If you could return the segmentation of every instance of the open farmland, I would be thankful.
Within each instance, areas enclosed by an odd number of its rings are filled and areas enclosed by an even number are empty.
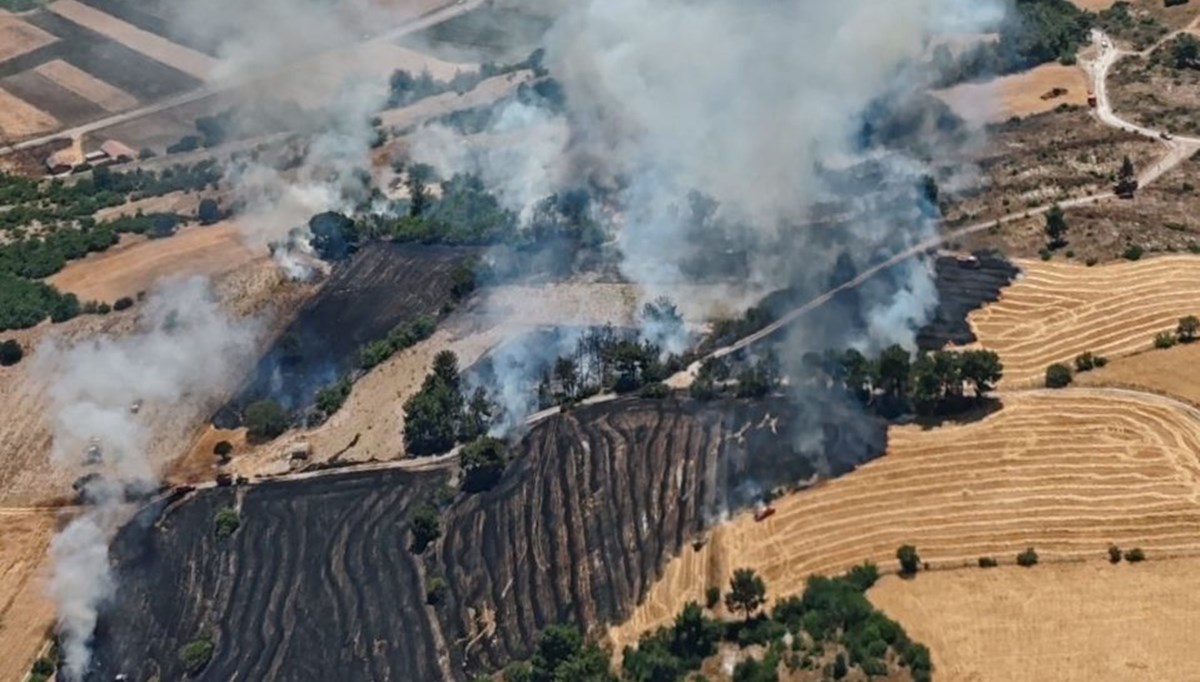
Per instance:
[[[262,484],[245,489],[211,488],[172,508],[158,523],[128,525],[114,549],[123,590],[97,632],[101,680],[119,673],[173,679],[178,676],[177,647],[208,629],[217,649],[205,675],[214,679],[466,680],[468,671],[492,668],[529,653],[534,636],[545,626],[569,619],[591,629],[624,617],[657,578],[665,560],[696,538],[716,509],[745,505],[751,499],[733,484],[751,475],[768,485],[804,478],[817,468],[841,473],[882,450],[883,424],[866,423],[862,434],[828,431],[831,452],[791,453],[789,411],[782,403],[644,401],[627,399],[549,418],[514,446],[514,462],[493,491],[455,500],[442,512],[443,536],[420,558],[407,551],[407,515],[414,504],[433,499],[447,479],[444,472],[408,473],[399,470],[353,473]],[[216,541],[211,530],[216,508],[235,503],[240,510],[241,526],[228,542]],[[421,605],[424,582],[436,574],[446,580],[445,602],[434,609]],[[307,615],[317,602],[330,607],[319,623]],[[808,414],[818,424],[845,418],[834,409],[829,415]],[[335,655],[328,654],[330,641],[344,642]]]
[[[1200,561],[1190,558],[1112,565],[1104,561],[1037,566],[1031,569],[1004,567],[989,570],[971,569],[924,574],[910,581],[887,575],[868,595],[873,603],[902,624],[911,635],[930,646],[936,668],[936,679],[994,682],[1029,679],[1035,670],[1037,678],[1073,682],[1111,681],[1116,682],[1189,682],[1197,677],[1192,662],[1178,653],[1192,647],[1200,598],[1194,584]]]
[[[1200,257],[1179,255],[1088,268],[1082,265],[1035,261],[1018,262],[1025,275],[1002,292],[1000,301],[975,312],[969,318],[981,345],[999,353],[1005,368],[1002,386],[1025,386],[1040,383],[1049,364],[1072,361],[1075,356],[1086,351],[1112,358],[1151,348],[1156,333],[1173,330],[1179,317],[1196,313],[1200,296]]]
[[[30,136],[51,130],[58,126],[59,122],[48,113],[37,108],[0,87],[0,134],[9,139]]]
[[[45,595],[45,580],[48,568],[46,553],[55,524],[55,511],[48,510],[7,509],[0,507],[0,522],[3,526],[0,545],[0,680],[21,680],[43,643],[54,619],[53,606]]]
[[[760,571],[776,597],[799,592],[810,573],[834,574],[866,559],[894,568],[896,547],[910,542],[934,569],[974,565],[979,556],[993,556],[1008,564],[1023,549],[1034,545],[1044,561],[1105,559],[1108,543],[1143,547],[1152,557],[1200,553],[1200,417],[1194,409],[1158,396],[1093,389],[1004,394],[1003,409],[977,422],[926,430],[914,425],[890,429],[887,455],[844,477],[776,501],[777,514],[758,524],[746,513],[714,531],[712,540],[698,552],[687,551],[673,561],[632,619],[610,633],[617,646],[634,641],[639,633],[671,619],[688,599],[703,601],[705,587],[725,584],[733,569],[748,566]]]
[[[184,277],[194,275],[218,275],[238,268],[257,258],[266,256],[265,252],[257,254],[245,246],[239,227],[230,221],[214,225],[185,227],[168,239],[147,239],[141,236],[125,237],[120,245],[73,262],[48,280],[58,289],[76,294],[82,300],[95,300],[111,302],[121,297],[133,297],[148,290],[157,282],[166,277]]]
[[[0,62],[3,62],[54,42],[54,36],[34,26],[28,24],[17,17],[0,10]]]
[[[1046,64],[1023,72],[977,83],[966,83],[935,92],[936,96],[951,106],[957,115],[972,123],[1002,122],[1014,116],[1021,117],[1050,111],[1064,104],[1080,106],[1086,104],[1088,87],[1086,75],[1080,67]],[[1056,88],[1066,90],[1064,94],[1042,98]]]
[[[1167,395],[1200,407],[1200,344],[1191,343],[1178,345],[1168,349],[1147,349],[1136,354],[1111,360],[1106,366],[1084,373],[1077,373],[1074,382],[1082,386],[1123,387]]]
[[[15,75],[0,79],[0,87],[27,102],[34,103],[60,123],[68,126],[77,124],[104,115],[106,110],[79,94],[60,85],[36,70],[31,70]]]
[[[54,60],[37,67],[36,73],[50,79],[58,85],[94,103],[108,112],[116,112],[135,107],[139,103],[134,97],[115,87],[97,79],[89,74],[62,60]]]

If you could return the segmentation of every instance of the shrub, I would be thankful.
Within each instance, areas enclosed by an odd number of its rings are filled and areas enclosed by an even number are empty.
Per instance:
[[[904,545],[899,547],[896,553],[896,557],[900,564],[902,575],[909,576],[914,575],[919,569],[921,564],[919,556],[915,547],[911,545]]]
[[[179,660],[183,665],[186,672],[193,675],[201,671],[210,662],[214,647],[211,641],[205,637],[186,643],[179,651]]]
[[[121,311],[132,307],[134,302],[132,298],[128,297],[120,297],[112,305],[113,310],[117,311]]]
[[[1144,253],[1144,249],[1137,245],[1129,245],[1121,255],[1126,259],[1132,261],[1136,261],[1140,259]]]
[[[427,581],[425,598],[426,604],[435,606],[440,604],[443,600],[447,589],[447,583],[442,577],[434,577]]]
[[[1157,349],[1167,349],[1176,345],[1176,337],[1172,334],[1168,332],[1163,332],[1156,335],[1154,339],[1154,347]]]
[[[1085,260],[1085,265],[1088,267],[1093,267],[1098,263],[1098,259],[1095,257],[1090,257]]]
[[[233,446],[231,442],[227,440],[222,440],[214,445],[213,452],[214,454],[223,460],[228,460],[229,456],[233,451]]]
[[[705,592],[705,604],[708,609],[714,609],[720,602],[721,593],[719,587],[715,586],[709,586]]]
[[[1127,562],[1134,563],[1140,562],[1145,559],[1145,555],[1142,549],[1138,548],[1134,548],[1124,552],[1124,557]]]
[[[230,507],[225,507],[217,511],[214,523],[214,531],[217,538],[222,539],[229,537],[237,530],[240,525],[240,519],[236,510]]]
[[[1075,371],[1078,372],[1085,372],[1095,368],[1095,358],[1090,351],[1077,355],[1074,361]]]
[[[1176,336],[1181,343],[1190,343],[1196,340],[1198,332],[1200,334],[1200,318],[1192,315],[1179,318],[1176,330]]]
[[[495,486],[502,476],[506,463],[506,447],[503,441],[485,436],[463,447],[460,462],[464,472],[463,490],[470,493],[485,491]]]
[[[1105,367],[1108,363],[1108,359],[1103,356],[1094,356],[1093,361],[1095,368],[1101,368]]]
[[[1036,565],[1038,562],[1038,555],[1034,548],[1030,547],[1017,555],[1016,560],[1018,565],[1024,567],[1030,567]]]
[[[315,405],[324,415],[329,416],[337,412],[344,403],[351,391],[352,383],[348,376],[342,376],[339,380],[318,390],[315,395]]]
[[[283,433],[288,427],[288,416],[280,404],[274,400],[264,399],[251,404],[246,409],[244,417],[246,426],[249,434],[252,438],[262,440],[270,440]]]
[[[1062,388],[1067,386],[1071,383],[1073,379],[1070,368],[1061,363],[1056,363],[1049,366],[1046,371],[1045,378],[1045,386],[1048,388]]]
[[[418,554],[424,551],[430,543],[439,538],[441,534],[438,510],[432,506],[425,503],[412,512],[409,518],[412,535],[411,551]]]
[[[200,201],[197,211],[197,219],[201,225],[211,225],[219,221],[221,217],[221,212],[219,206],[215,200],[211,198],[205,198]]]
[[[1122,553],[1119,547],[1114,544],[1108,547],[1108,554],[1110,563],[1114,564],[1119,563],[1122,557]]]
[[[11,366],[20,362],[23,357],[24,353],[23,349],[19,343],[13,339],[9,339],[0,344],[0,366]]]
[[[638,392],[640,397],[651,399],[662,399],[670,396],[670,389],[664,384],[660,382],[655,382],[644,385]]]
[[[993,557],[980,557],[978,560],[979,567],[984,568],[990,568],[998,566],[998,561]]]
[[[35,660],[31,668],[31,673],[43,675],[48,677],[55,672],[55,665],[53,661],[45,657],[40,657]]]

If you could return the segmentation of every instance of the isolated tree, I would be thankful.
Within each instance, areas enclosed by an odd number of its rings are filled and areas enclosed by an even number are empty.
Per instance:
[[[1172,55],[1176,69],[1183,69],[1187,68],[1200,69],[1200,39],[1186,33],[1182,33],[1175,41],[1172,51]]]
[[[921,193],[923,198],[932,206],[937,207],[939,196],[939,188],[935,178],[930,175],[924,175],[921,179]]]
[[[1130,563],[1135,563],[1143,561],[1145,558],[1145,554],[1143,550],[1136,547],[1125,552],[1124,555],[1125,560]]]
[[[270,440],[285,432],[289,425],[287,413],[279,403],[270,399],[264,399],[251,404],[246,409],[244,415],[244,422],[252,439]]]
[[[1110,563],[1116,564],[1120,562],[1122,557],[1122,551],[1116,544],[1108,546],[1108,554]]]
[[[441,534],[439,513],[436,508],[428,504],[423,504],[414,510],[409,518],[412,537],[410,548],[412,552],[419,554],[423,552],[431,542],[439,538]]]
[[[1095,356],[1089,351],[1085,351],[1084,353],[1078,354],[1074,360],[1075,372],[1084,372],[1092,370],[1095,366]]]
[[[731,611],[739,611],[743,613],[746,620],[766,602],[766,586],[764,581],[753,569],[747,568],[736,569],[730,581],[730,590],[725,597],[725,605]]]
[[[1029,547],[1024,551],[1018,554],[1016,558],[1017,564],[1022,567],[1031,567],[1037,564],[1039,560],[1038,554],[1033,547]]]
[[[406,401],[403,407],[405,414],[404,437],[407,452],[415,457],[447,452],[452,448],[456,440],[461,412],[461,397],[456,390],[432,373],[427,377],[421,390]]]
[[[21,344],[12,338],[0,343],[0,366],[11,366],[17,364],[23,358],[24,352]]]
[[[921,564],[920,558],[915,546],[906,544],[899,547],[896,553],[896,557],[900,565],[902,575],[909,576],[915,575],[920,568]]]
[[[1195,341],[1200,330],[1200,318],[1193,315],[1189,315],[1179,319],[1176,332],[1179,341],[1183,343],[1189,343]]]
[[[1061,388],[1065,387],[1071,383],[1073,378],[1070,369],[1067,365],[1060,363],[1056,363],[1049,366],[1046,371],[1045,378],[1045,386],[1048,388]]]
[[[213,453],[223,462],[226,462],[233,451],[233,446],[231,442],[227,440],[222,440],[214,445]]]
[[[210,225],[219,221],[221,217],[221,212],[218,203],[213,198],[205,198],[200,201],[197,210],[197,219],[201,225]]]
[[[1047,211],[1045,218],[1045,225],[1044,230],[1048,238],[1048,247],[1052,250],[1060,248],[1066,244],[1064,237],[1068,229],[1064,213],[1061,208],[1056,204]]]

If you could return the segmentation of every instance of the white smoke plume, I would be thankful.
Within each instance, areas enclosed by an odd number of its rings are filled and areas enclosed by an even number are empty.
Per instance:
[[[65,470],[94,474],[80,490],[87,506],[84,515],[70,523],[52,542],[53,571],[49,591],[56,604],[67,680],[81,680],[90,660],[89,641],[96,624],[98,610],[115,588],[108,561],[108,540],[132,510],[127,498],[151,492],[157,484],[160,464],[151,455],[153,440],[165,438],[176,444],[186,442],[189,425],[172,420],[173,414],[185,405],[205,405],[223,396],[250,362],[259,330],[257,323],[232,319],[222,311],[204,279],[194,278],[165,283],[145,301],[136,332],[126,336],[82,341],[72,346],[52,338],[39,347],[35,359],[37,371],[51,387],[52,461]]]

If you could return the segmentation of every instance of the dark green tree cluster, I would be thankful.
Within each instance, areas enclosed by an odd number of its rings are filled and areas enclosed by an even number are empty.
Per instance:
[[[501,439],[487,437],[480,437],[464,446],[462,450],[460,463],[463,471],[462,489],[470,494],[489,490],[499,483],[507,463],[507,446]]]
[[[442,351],[435,356],[433,369],[426,377],[420,390],[404,404],[405,420],[404,438],[407,452],[414,456],[425,456],[448,452],[456,443],[474,441],[483,435],[492,422],[494,408],[483,387],[477,388],[468,401],[464,396],[461,378],[459,374],[457,357],[452,351]]]
[[[436,321],[431,316],[422,316],[411,322],[398,325],[390,331],[386,338],[369,343],[360,350],[359,367],[365,370],[369,370],[383,362],[399,351],[409,348],[429,338],[436,328]]]
[[[19,342],[13,339],[9,339],[0,343],[0,366],[11,366],[17,364],[24,356],[24,351]]]
[[[205,668],[211,659],[214,650],[214,646],[210,638],[206,636],[194,640],[181,647],[178,653],[179,660],[188,675],[196,675]]]
[[[579,338],[573,353],[559,357],[543,374],[537,388],[538,404],[542,409],[556,405],[567,404],[606,391],[629,393],[660,382],[682,367],[682,359],[676,356],[661,361],[661,349],[655,344],[638,338],[634,332],[619,333],[610,325],[603,327],[590,329]]]
[[[240,526],[240,518],[237,511],[231,507],[222,507],[217,513],[214,519],[214,534],[219,539],[229,538]]]
[[[1190,33],[1182,33],[1175,39],[1171,49],[1171,59],[1175,68],[1180,70],[1185,69],[1200,69],[1200,39]]]
[[[429,544],[441,537],[440,516],[437,508],[429,504],[423,504],[415,509],[409,516],[409,523],[412,537],[410,546],[410,550],[415,553],[423,553]]]
[[[804,356],[805,379],[844,389],[865,405],[873,406],[882,414],[889,416],[902,413],[911,407],[924,414],[947,414],[970,408],[995,387],[1004,372],[998,354],[988,350],[940,351],[919,353],[915,358],[901,346],[895,345],[883,350],[877,358],[871,359],[852,348],[839,355],[831,350],[823,355],[811,353]],[[966,390],[973,392],[973,399],[967,399]]]
[[[349,375],[343,375],[336,381],[318,390],[315,395],[315,406],[322,418],[328,418],[338,411],[350,394],[353,383]]]
[[[1132,43],[1137,51],[1148,48],[1169,32],[1169,28],[1150,13],[1142,11],[1134,11],[1130,2],[1119,0],[1110,7],[1095,14],[1095,25],[1115,39]]]
[[[290,419],[287,412],[277,401],[270,399],[262,399],[247,406],[244,412],[243,419],[249,435],[252,439],[262,441],[270,440],[282,434],[290,426]]]
[[[1047,388],[1063,388],[1069,385],[1073,380],[1073,376],[1070,367],[1062,363],[1055,363],[1047,367],[1044,383]]]
[[[1074,360],[1075,373],[1085,372],[1104,367],[1108,364],[1108,358],[1093,354],[1090,350],[1078,355]]]

